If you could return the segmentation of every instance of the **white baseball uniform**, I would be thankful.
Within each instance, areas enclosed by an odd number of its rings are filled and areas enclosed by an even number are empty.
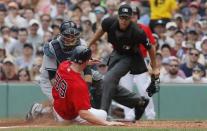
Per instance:
[[[127,73],[126,75],[121,78],[119,84],[131,91],[133,91],[133,88],[136,87],[136,91],[138,91],[140,95],[150,99],[148,100],[150,100],[148,105],[145,110],[145,115],[147,119],[151,120],[155,119],[156,114],[154,109],[154,105],[152,97],[149,97],[147,92],[146,91],[147,87],[149,86],[151,82],[151,78],[148,72],[146,72],[144,73],[135,75],[133,74]],[[129,108],[125,106],[124,107],[125,119],[132,120],[134,120],[135,116],[134,109]],[[145,63],[147,64],[147,60],[149,59],[145,59]]]

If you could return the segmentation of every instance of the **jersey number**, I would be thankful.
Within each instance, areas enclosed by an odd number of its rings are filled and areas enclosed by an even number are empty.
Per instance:
[[[59,96],[62,98],[64,98],[66,93],[67,88],[67,84],[65,80],[61,78],[59,74],[57,73],[55,81],[55,87],[56,91],[60,92],[59,93]]]

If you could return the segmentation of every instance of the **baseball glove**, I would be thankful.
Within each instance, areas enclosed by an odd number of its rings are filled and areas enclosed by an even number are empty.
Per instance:
[[[151,82],[149,86],[146,90],[148,94],[149,97],[153,97],[151,96],[157,92],[159,92],[160,88],[160,84],[159,86],[160,82],[160,81],[159,77],[156,78],[153,74],[151,77]]]

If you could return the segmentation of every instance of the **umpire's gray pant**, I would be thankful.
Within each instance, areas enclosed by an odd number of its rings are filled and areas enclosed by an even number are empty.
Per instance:
[[[130,69],[131,61],[133,60],[132,57],[124,55],[117,54],[116,52],[112,52],[112,53],[109,59],[109,69],[104,78],[102,88],[103,90],[101,102],[101,109],[102,109],[108,112],[109,108],[111,104],[112,99],[121,104],[131,108],[135,107],[138,103],[140,99],[138,95],[135,93],[130,91],[123,87],[119,85],[119,81],[121,77],[125,75]],[[138,64],[137,66],[139,66]]]

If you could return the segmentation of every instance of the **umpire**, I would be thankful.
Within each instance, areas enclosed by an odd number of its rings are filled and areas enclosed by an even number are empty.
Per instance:
[[[108,66],[108,71],[105,76],[103,82],[103,91],[101,103],[101,109],[108,111],[112,100],[113,99],[119,103],[128,107],[133,108],[135,107],[136,120],[140,119],[149,101],[149,100],[143,97],[138,97],[137,94],[131,92],[124,88],[119,86],[119,82],[120,78],[130,71],[133,74],[140,74],[146,72],[147,68],[142,57],[140,52],[138,48],[139,44],[142,43],[149,53],[151,60],[152,72],[155,76],[159,76],[159,69],[156,69],[155,53],[155,49],[149,42],[143,30],[137,27],[137,25],[131,21],[132,13],[132,9],[129,5],[125,4],[120,6],[118,10],[118,17],[109,17],[103,20],[100,28],[96,31],[95,35],[91,41],[90,40],[89,46],[96,43],[97,39],[98,40],[106,31],[108,35],[108,40],[113,46],[113,51],[109,57]]]

